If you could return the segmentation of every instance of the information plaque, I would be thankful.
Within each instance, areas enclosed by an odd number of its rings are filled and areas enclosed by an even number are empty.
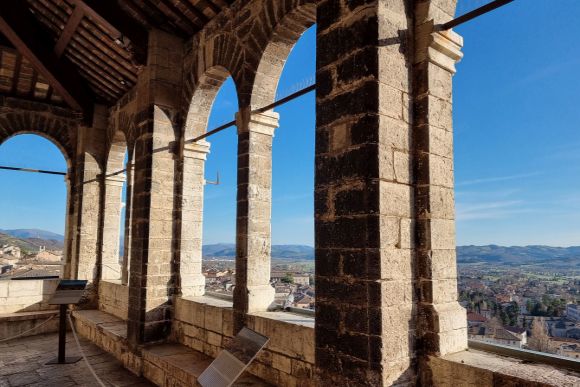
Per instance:
[[[225,347],[203,373],[199,376],[197,380],[200,385],[204,387],[227,387],[231,386],[268,342],[269,338],[262,335],[250,329],[244,327]]]
[[[79,361],[81,357],[65,357],[66,347],[66,332],[67,308],[69,304],[77,304],[81,299],[87,284],[87,280],[60,280],[55,292],[48,302],[50,305],[60,305],[59,326],[59,338],[58,357],[45,364],[66,364],[75,363]]]
[[[48,303],[52,305],[62,305],[77,304],[80,300],[83,294],[87,284],[87,280],[60,280],[55,292],[51,298]]]

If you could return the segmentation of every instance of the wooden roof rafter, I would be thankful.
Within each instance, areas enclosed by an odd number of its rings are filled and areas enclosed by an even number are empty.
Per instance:
[[[85,13],[94,21],[104,27],[111,34],[116,43],[125,47],[128,51],[132,52],[134,61],[139,65],[146,65],[148,40],[148,31],[140,24],[132,18],[124,13],[119,11],[117,0],[69,0],[77,7],[81,7]],[[125,38],[129,39],[128,43]]]
[[[31,64],[34,69],[40,73],[72,109],[83,112],[90,117],[93,107],[93,94],[77,71],[76,67],[66,58],[58,58],[53,51],[54,43],[45,29],[28,9],[26,2],[20,1],[16,2],[0,1],[0,31],[10,42]]]
[[[138,68],[134,65],[129,52],[114,42],[113,37],[117,32],[111,32],[104,26],[89,16],[83,17],[77,25],[76,31],[72,33],[63,54],[78,67],[80,73],[103,103],[110,104],[117,100],[133,86],[137,79]],[[37,18],[52,31],[52,35],[57,45],[67,28],[76,11],[80,8],[73,4],[71,0],[67,3],[63,0],[31,0],[30,5],[34,11]]]

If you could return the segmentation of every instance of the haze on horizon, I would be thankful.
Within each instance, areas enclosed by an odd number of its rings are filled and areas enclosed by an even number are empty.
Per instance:
[[[580,245],[580,109],[576,106],[580,96],[580,78],[573,76],[580,61],[580,42],[575,38],[580,32],[576,17],[580,12],[580,1],[563,0],[557,8],[549,0],[539,0],[531,7],[525,2],[516,2],[456,29],[464,38],[464,59],[458,64],[454,84],[454,123],[457,245],[486,245],[517,246],[542,245],[566,247]],[[313,245],[314,233],[313,210],[315,101],[312,93],[277,109],[281,119],[274,138],[272,243]],[[64,181],[58,176],[0,171],[0,229],[37,228],[63,234],[66,192]],[[213,180],[219,171],[221,185],[205,187],[204,245],[235,240],[236,150],[236,131],[231,129],[209,138],[211,149],[206,168],[206,179]],[[0,165],[66,171],[66,163],[61,153],[53,144],[38,136],[23,135],[12,138],[0,146]],[[278,87],[279,95],[284,96],[300,88],[315,75],[315,31],[313,26],[299,41],[289,58]],[[237,107],[234,84],[228,80],[221,89],[213,105],[209,128],[213,128],[232,119]],[[530,20],[543,20],[540,24],[530,24]]]

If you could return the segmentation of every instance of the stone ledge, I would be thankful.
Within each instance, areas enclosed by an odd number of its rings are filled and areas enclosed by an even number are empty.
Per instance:
[[[248,315],[271,320],[279,322],[296,325],[300,325],[306,327],[314,329],[315,323],[315,318],[309,316],[296,313],[288,312],[279,311],[275,312],[257,312],[251,313]]]
[[[43,318],[48,319],[51,315],[55,315],[60,312],[57,310],[46,310],[48,311],[25,312],[21,312],[4,314],[0,314],[0,323],[5,322],[19,321],[35,319],[41,319]]]
[[[233,308],[233,301],[227,300],[223,298],[216,296],[202,295],[204,296],[188,297],[180,297],[180,299],[210,306],[225,308]]]
[[[506,357],[474,350],[468,350],[440,357],[430,357],[428,363],[429,370],[432,374],[433,385],[445,386],[450,385],[459,387],[464,386],[517,386],[524,387],[557,386],[561,387],[568,386],[578,386],[580,382],[580,374],[542,364],[532,364],[516,358]]]
[[[52,320],[42,326],[35,329],[18,337],[24,337],[42,334],[57,332],[59,321],[57,316],[58,312],[57,310],[51,310],[49,311],[23,312],[4,314],[0,314],[0,340],[16,336],[38,325],[42,324],[52,316],[56,316]]]

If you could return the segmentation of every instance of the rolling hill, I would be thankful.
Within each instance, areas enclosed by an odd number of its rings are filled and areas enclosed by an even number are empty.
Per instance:
[[[22,229],[4,230],[0,229],[0,233],[6,234],[16,238],[23,239],[31,239],[31,238],[43,240],[55,240],[60,242],[64,242],[64,236],[53,232],[37,229]]]
[[[544,266],[573,267],[580,268],[580,246],[564,247],[555,247],[538,245],[524,246],[506,246],[489,245],[485,246],[457,246],[457,258],[459,264],[483,263],[501,264],[511,266],[515,266],[524,264],[529,265]]]
[[[314,248],[310,246],[300,245],[272,245],[272,257],[280,259],[314,259]],[[222,243],[218,244],[203,245],[203,257],[216,257],[231,258],[235,257],[235,244]]]
[[[495,245],[475,246],[457,246],[457,259],[459,264],[474,264],[478,263],[497,264],[513,266],[521,265],[552,266],[561,267],[580,268],[580,246],[562,247],[555,247],[539,245],[521,246],[501,246]],[[37,251],[39,246],[45,246],[49,249],[63,249],[64,236],[48,231],[37,229],[17,229],[15,230],[0,230],[0,244],[15,244],[28,253]],[[306,245],[272,245],[272,258],[282,259],[314,260],[314,248]],[[204,257],[235,258],[235,244],[231,243],[205,244],[202,252]]]
[[[22,252],[26,254],[38,252],[40,246],[44,246],[47,250],[63,250],[63,245],[64,237],[60,235],[40,230],[0,230],[0,245],[4,245],[9,244],[19,246]],[[12,234],[21,235],[23,236],[16,236]],[[43,236],[49,239],[42,238],[42,236]]]

